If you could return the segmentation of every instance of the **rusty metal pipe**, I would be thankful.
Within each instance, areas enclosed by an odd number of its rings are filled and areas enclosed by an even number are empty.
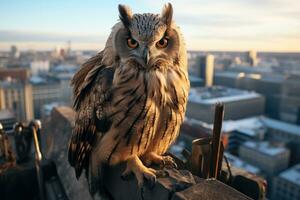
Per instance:
[[[219,163],[221,140],[221,134],[222,124],[224,113],[224,104],[222,103],[217,103],[215,106],[214,126],[213,127],[212,147],[212,158],[210,176],[212,178],[218,178],[219,174],[218,169],[220,169],[219,165],[221,165],[221,163]]]

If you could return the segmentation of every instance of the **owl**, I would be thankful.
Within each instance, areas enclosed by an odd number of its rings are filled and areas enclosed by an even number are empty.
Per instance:
[[[72,81],[74,97],[74,108],[76,112],[75,126],[69,144],[68,158],[70,165],[74,167],[77,179],[84,169],[88,179],[90,191],[93,195],[104,184],[102,180],[103,166],[110,166],[126,162],[126,168],[123,173],[124,177],[133,172],[140,187],[144,180],[152,182],[156,181],[156,170],[150,167],[151,165],[171,166],[175,164],[172,158],[164,155],[179,133],[179,129],[184,118],[189,88],[185,42],[179,28],[172,19],[173,11],[171,4],[166,4],[160,14],[133,14],[130,8],[123,5],[118,5],[120,21],[114,25],[105,46],[104,50],[88,60],[73,77]]]

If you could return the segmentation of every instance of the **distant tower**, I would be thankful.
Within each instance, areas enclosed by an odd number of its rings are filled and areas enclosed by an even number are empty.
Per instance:
[[[213,84],[214,66],[214,56],[210,54],[207,55],[203,56],[200,56],[199,58],[200,72],[200,76],[203,80],[205,84],[205,86],[212,86]]]
[[[71,53],[71,42],[72,41],[68,40],[67,45],[67,55],[70,55]]]
[[[61,56],[60,55],[61,47],[60,46],[56,46],[52,53],[52,56],[57,57]]]
[[[19,58],[20,54],[18,49],[17,46],[13,45],[11,47],[11,52],[10,53],[12,58]]]
[[[257,64],[257,52],[253,50],[248,52],[247,51],[246,61],[252,66],[256,66]]]

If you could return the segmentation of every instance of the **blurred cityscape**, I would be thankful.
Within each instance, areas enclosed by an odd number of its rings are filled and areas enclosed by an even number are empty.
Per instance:
[[[191,87],[185,120],[181,130],[181,134],[176,144],[171,147],[170,151],[180,157],[181,151],[185,148],[190,150],[192,141],[197,138],[209,136],[212,132],[214,111],[214,105],[218,102],[223,102],[225,106],[225,112],[222,132],[222,136],[225,147],[225,154],[232,166],[237,169],[264,178],[267,182],[267,197],[271,199],[300,199],[300,53],[274,53],[250,51],[246,52],[217,52],[188,51],[190,81]],[[20,51],[17,46],[12,45],[10,51],[0,51],[0,123],[4,126],[4,130],[8,133],[12,132],[13,124],[18,121],[26,122],[35,119],[39,119],[43,122],[49,120],[52,109],[58,106],[72,106],[72,89],[70,85],[71,78],[85,60],[97,53],[96,51],[76,51],[71,49],[72,45],[69,40],[63,48],[56,48],[51,51]]]

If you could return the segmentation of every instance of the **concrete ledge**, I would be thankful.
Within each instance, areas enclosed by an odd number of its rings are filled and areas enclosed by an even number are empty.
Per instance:
[[[87,182],[83,174],[79,180],[76,179],[74,169],[69,165],[68,158],[68,145],[69,139],[71,136],[73,126],[74,128],[75,116],[75,112],[69,107],[63,107],[57,107],[52,110],[50,118],[43,122],[42,133],[42,137],[46,137],[47,149],[46,147],[45,156],[50,159],[51,159],[56,163],[57,169],[58,174],[65,189],[66,193],[70,200],[93,200],[89,193],[88,188]]]
[[[150,188],[146,186],[138,189],[136,178],[133,176],[127,180],[121,180],[121,174],[125,168],[125,164],[122,164],[105,170],[104,180],[106,184],[106,189],[109,194],[111,199],[120,200],[153,200],[151,199],[160,200],[194,200],[203,199],[208,200],[212,199],[225,200],[225,199],[238,200],[249,199],[248,197],[228,186],[216,180],[205,180],[192,175],[189,171],[185,170],[167,169],[160,171],[162,176],[158,178],[154,187]],[[65,107],[58,107],[53,110],[50,118],[45,125],[43,130],[48,138],[48,144],[50,148],[48,150],[48,156],[56,162],[58,173],[66,190],[69,199],[75,200],[83,199],[87,200],[91,199],[88,190],[87,180],[86,182],[84,175],[78,181],[75,177],[74,169],[69,164],[67,160],[67,155],[68,141],[71,135],[74,124],[75,113],[71,108]]]
[[[109,194],[111,199],[118,200],[128,200],[126,199],[135,200],[174,200],[197,200],[201,199],[206,200],[229,200],[244,200],[251,199],[232,188],[216,180],[207,180],[194,176],[188,170],[166,169],[159,172],[163,175],[159,177],[153,189],[146,185],[141,188],[137,187],[137,181],[133,175],[129,180],[121,180],[121,174],[125,168],[125,164],[106,170],[104,180],[106,184],[106,189]]]
[[[201,199],[205,200],[209,199],[214,200],[216,199],[221,200],[248,200],[252,199],[239,192],[219,181],[215,180],[206,180],[202,179],[200,182],[180,192],[176,192],[173,196],[172,200],[197,200]]]

